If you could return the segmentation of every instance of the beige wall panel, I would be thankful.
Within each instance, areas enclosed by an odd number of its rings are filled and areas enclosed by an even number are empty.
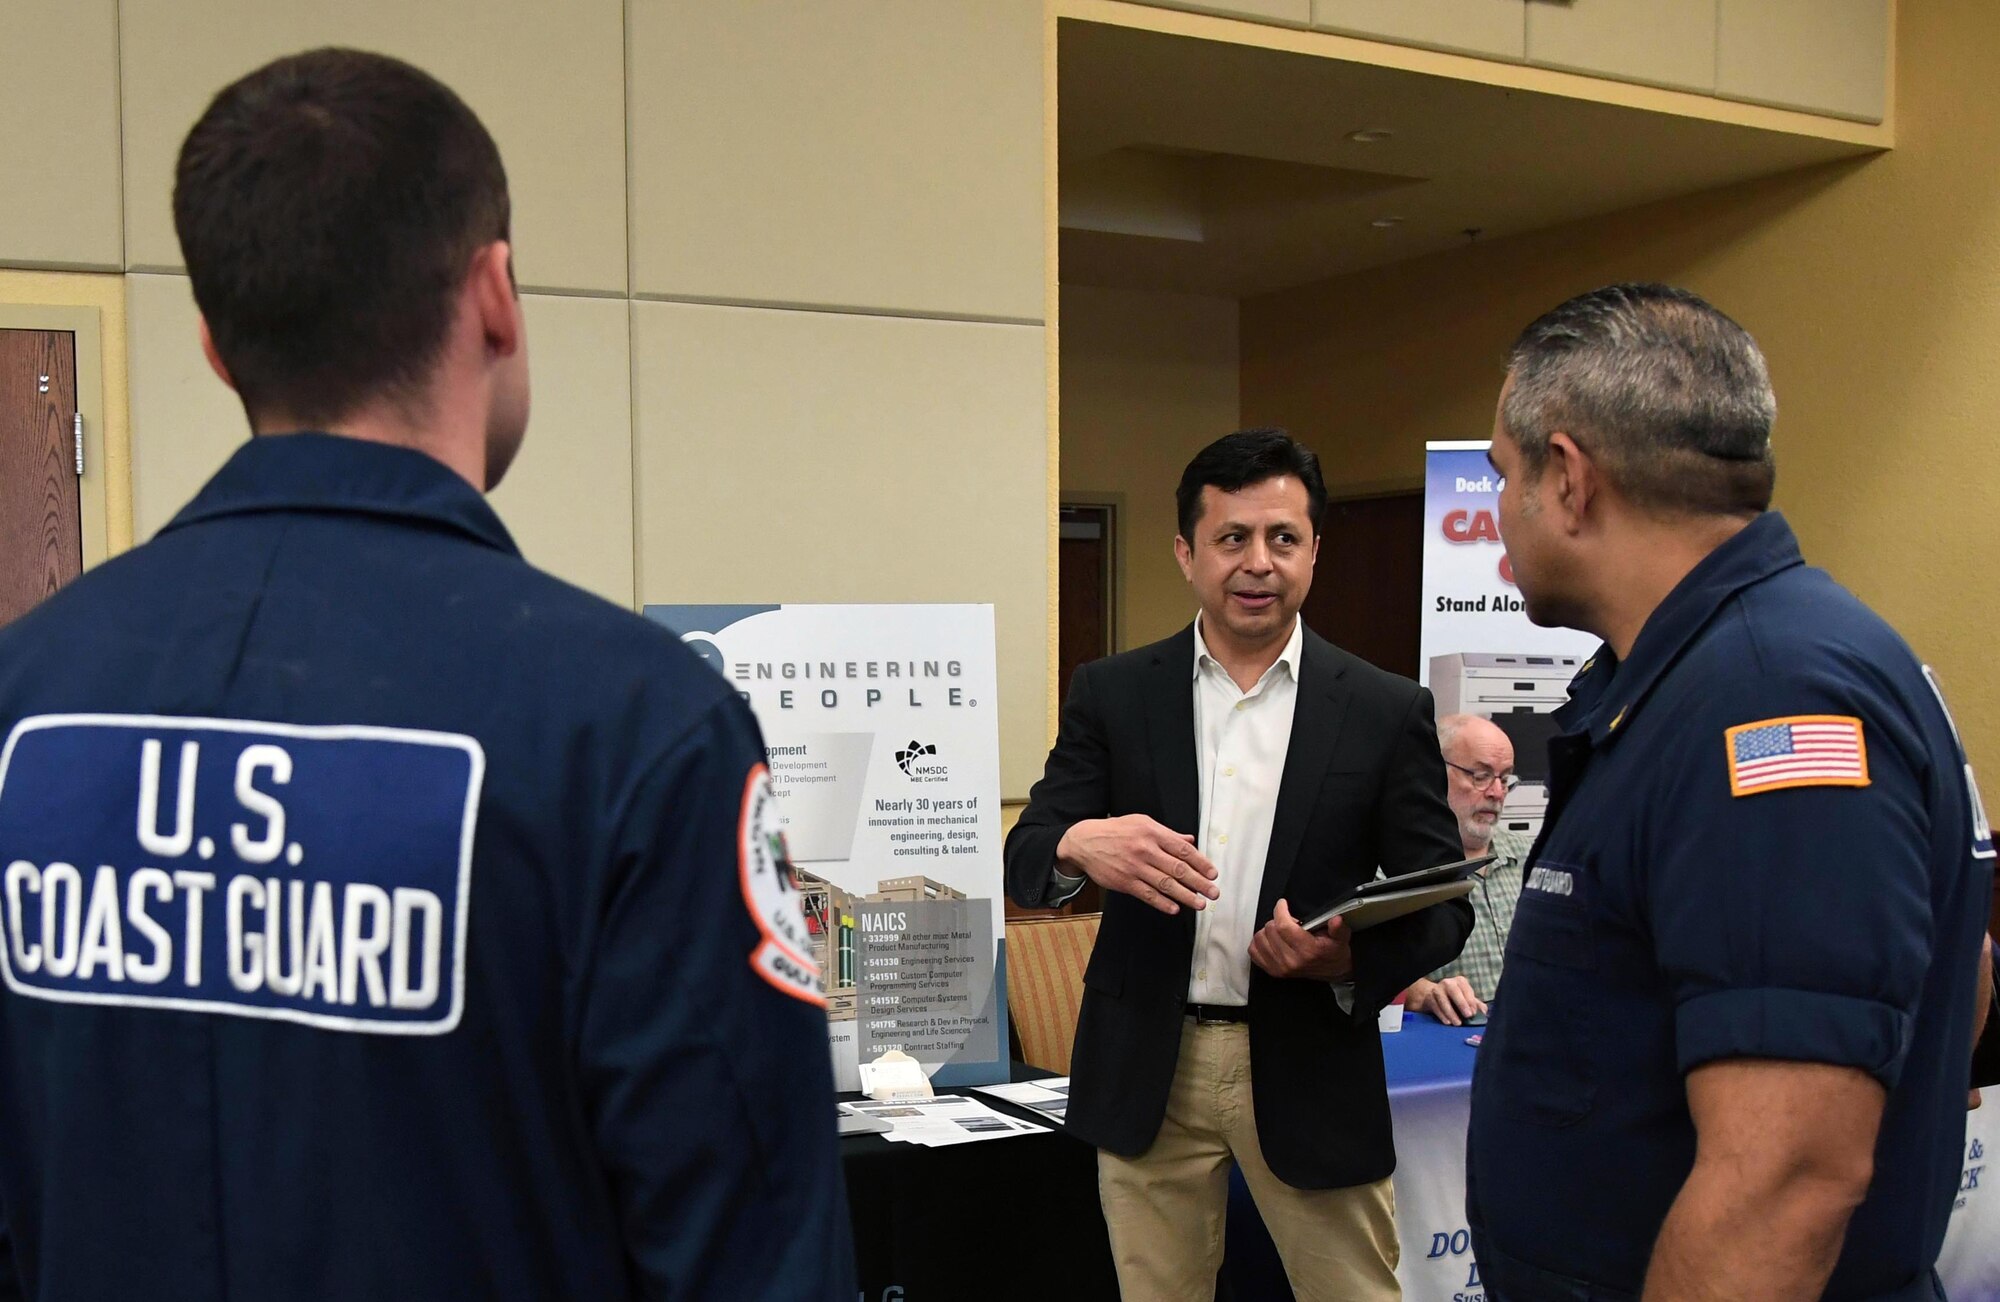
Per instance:
[[[1718,94],[1732,98],[1880,122],[1886,111],[1888,41],[1891,18],[1889,0],[1722,0],[1718,45]]]
[[[624,301],[525,296],[534,401],[529,438],[494,503],[527,558],[544,569],[628,607],[632,604],[632,532],[627,309]],[[249,435],[245,417],[233,394],[214,377],[201,355],[198,340],[199,315],[184,275],[133,274],[127,277],[130,336],[134,507],[137,539],[144,542],[167,523]]]
[[[1320,29],[1516,61],[1525,57],[1525,17],[1523,0],[1313,0],[1313,25]]]
[[[1003,794],[1024,797],[1046,754],[1048,528],[1044,330],[1034,327],[643,302],[634,305],[641,603],[990,602],[996,606]]]
[[[1527,56],[1530,63],[1687,90],[1713,92],[1715,84],[1717,0],[1527,0]]]
[[[1312,0],[1141,0],[1156,7],[1181,9],[1263,22],[1305,27],[1310,21]]]
[[[265,0],[124,0],[122,15],[123,98],[129,267],[153,271],[182,266],[169,212],[174,161],[187,131],[216,90],[271,58],[330,42],[377,50],[414,62],[453,87],[477,111],[498,142],[510,176],[519,279],[525,288],[622,292],[626,289],[622,7],[618,0],[420,0],[350,0],[314,6]]]
[[[215,377],[203,358],[199,343],[199,315],[186,276],[165,274],[127,275],[128,345],[130,379],[134,541],[142,543],[156,535],[249,435],[246,418],[233,393]]]
[[[0,7],[0,178],[0,264],[114,270],[123,267],[120,200],[116,9],[113,0],[6,0]]]
[[[633,286],[638,293],[687,298],[1039,321],[1044,313],[1041,0],[870,0],[865,4],[632,0],[630,17]]]
[[[1068,286],[1062,290],[1061,363],[1061,485],[1064,495],[1118,494],[1122,499],[1115,545],[1120,558],[1118,627],[1121,650],[1172,634],[1192,618],[1196,604],[1172,556],[1177,525],[1174,493],[1186,462],[1202,447],[1239,426],[1238,303],[1231,299]],[[1293,432],[1311,445],[1313,430],[1301,427]]]
[[[2000,115],[1967,111],[2000,83],[2000,7],[1987,0],[1915,0],[1898,6],[1898,148],[1874,158],[1837,163],[1413,261],[1245,302],[1242,325],[1244,423],[1276,420],[1314,431],[1331,481],[1343,483],[1422,475],[1424,440],[1487,438],[1507,347],[1525,323],[1570,295],[1617,280],[1665,280],[1700,292],[1751,330],[1768,356],[1779,403],[1777,502],[1800,534],[1805,555],[1876,608],[1940,674],[1972,759],[1991,786],[2000,766],[2000,677],[1991,668],[1995,624],[1987,577],[1998,565],[1992,522],[2000,516],[2000,481],[1991,473],[1995,413],[2000,411],[2000,282],[1982,270],[2000,264]]]
[[[628,608],[634,605],[631,417],[628,303],[618,299],[524,295],[533,391],[529,432],[516,462],[491,500],[528,561]]]

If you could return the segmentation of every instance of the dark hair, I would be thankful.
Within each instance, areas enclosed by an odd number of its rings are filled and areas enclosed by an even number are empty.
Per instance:
[[[1777,408],[1766,364],[1753,338],[1739,324],[1690,291],[1657,284],[1620,284],[1574,297],[1527,326],[1509,354],[1511,385],[1501,414],[1507,433],[1519,445],[1530,479],[1541,474],[1552,432],[1565,432],[1603,464],[1607,475],[1636,505],[1658,511],[1699,514],[1756,514],[1769,506],[1777,475],[1770,439]]]
[[[1306,489],[1313,535],[1318,537],[1328,498],[1317,455],[1279,428],[1268,427],[1239,431],[1222,437],[1198,452],[1185,468],[1176,493],[1179,535],[1191,543],[1193,530],[1201,515],[1203,488],[1211,486],[1233,493],[1253,484],[1284,475],[1296,476]]]
[[[476,116],[449,88],[415,67],[386,56],[348,49],[319,49],[274,61],[226,87],[210,103],[180,148],[173,197],[175,224],[197,303],[247,411],[280,413],[311,425],[326,425],[379,397],[410,404],[420,395],[444,345],[455,297],[479,248],[509,237],[509,202],[505,172],[495,144]]]

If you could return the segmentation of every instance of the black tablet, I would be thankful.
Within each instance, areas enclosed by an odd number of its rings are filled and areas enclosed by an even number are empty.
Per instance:
[[[1417,871],[1376,879],[1363,884],[1354,893],[1356,898],[1365,899],[1384,894],[1463,880],[1496,861],[1497,856],[1488,854]]]

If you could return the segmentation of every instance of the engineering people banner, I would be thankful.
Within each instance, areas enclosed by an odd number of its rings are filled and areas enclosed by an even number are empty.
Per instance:
[[[916,1058],[939,1086],[997,1083],[1008,1077],[1004,987],[1004,882],[999,823],[998,722],[993,611],[990,605],[655,606],[644,612],[675,632],[745,698],[764,732],[776,820],[787,846],[808,928],[805,940],[825,982],[836,1079],[842,1089],[859,1089],[857,1066],[895,1048]]]

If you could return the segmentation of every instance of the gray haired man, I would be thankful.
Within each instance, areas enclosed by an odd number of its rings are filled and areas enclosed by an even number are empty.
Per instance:
[[[1488,719],[1470,714],[1451,714],[1438,720],[1439,745],[1447,768],[1447,798],[1459,826],[1462,849],[1467,858],[1493,854],[1496,862],[1482,870],[1470,899],[1474,909],[1474,925],[1460,956],[1410,986],[1405,999],[1406,1008],[1427,1013],[1447,1025],[1457,1026],[1470,1018],[1483,1018],[1499,986],[1507,935],[1521,892],[1524,861],[1530,848],[1530,838],[1498,827],[1506,794],[1516,786],[1514,747],[1506,733]]]
[[[1763,1302],[1917,1302],[1944,1296],[1933,1269],[1961,1175],[1977,956],[1992,892],[1991,830],[1935,676],[1883,620],[1805,560],[1789,525],[1771,509],[1775,399],[1762,355],[1746,330],[1694,294],[1658,285],[1615,285],[1563,303],[1526,328],[1511,355],[1489,456],[1503,477],[1499,523],[1530,619],[1588,630],[1605,643],[1573,684],[1550,747],[1550,812],[1532,856],[1508,938],[1506,996],[1495,1004],[1472,1088],[1467,1213],[1488,1299],[1756,1298]]]

